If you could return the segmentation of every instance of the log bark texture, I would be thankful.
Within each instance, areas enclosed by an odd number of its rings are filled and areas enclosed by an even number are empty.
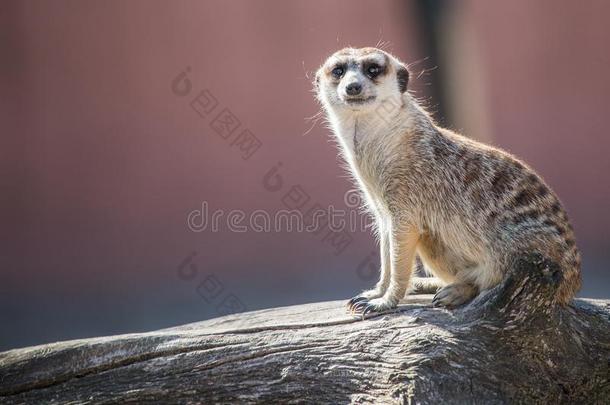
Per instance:
[[[551,304],[561,275],[554,266],[535,256],[529,256],[518,263],[503,283],[456,310],[432,308],[430,295],[411,296],[394,311],[362,320],[346,313],[343,301],[309,304],[244,313],[154,332],[60,342],[0,353],[0,403],[316,403],[610,403],[610,301],[577,299],[568,308]]]

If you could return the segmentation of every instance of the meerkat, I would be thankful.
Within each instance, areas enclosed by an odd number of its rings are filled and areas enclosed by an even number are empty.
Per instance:
[[[573,229],[558,198],[532,168],[505,151],[473,140],[437,125],[430,115],[407,90],[409,72],[405,64],[385,51],[374,48],[346,48],[331,55],[315,74],[314,88],[349,170],[363,195],[366,206],[375,220],[381,259],[380,279],[374,288],[363,292],[348,302],[349,310],[363,316],[369,312],[379,312],[396,307],[410,287],[439,288],[432,301],[434,305],[453,308],[469,302],[481,292],[498,285],[519,256],[536,252],[559,265],[562,277],[554,302],[565,305],[573,298],[581,283],[580,269],[581,257],[575,242]],[[435,278],[413,279],[412,274],[416,255]]]

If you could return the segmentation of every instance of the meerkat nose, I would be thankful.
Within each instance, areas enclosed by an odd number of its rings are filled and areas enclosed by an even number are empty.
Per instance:
[[[351,96],[355,96],[360,94],[362,90],[362,86],[361,84],[357,82],[353,82],[353,83],[348,84],[346,88],[346,93]]]

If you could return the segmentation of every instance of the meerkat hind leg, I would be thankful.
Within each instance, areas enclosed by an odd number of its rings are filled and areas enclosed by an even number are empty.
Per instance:
[[[443,281],[436,277],[413,277],[411,281],[411,285],[409,290],[407,296],[411,294],[434,294],[441,288],[446,285]]]
[[[478,287],[473,284],[464,282],[455,282],[441,288],[435,295],[432,302],[433,306],[444,306],[450,308],[459,306],[471,300],[477,295],[479,291]]]

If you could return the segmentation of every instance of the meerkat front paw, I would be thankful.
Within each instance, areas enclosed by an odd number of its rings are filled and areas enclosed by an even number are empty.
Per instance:
[[[383,292],[376,289],[372,289],[364,291],[357,296],[350,299],[347,304],[347,307],[350,312],[354,312],[354,308],[356,304],[364,302],[368,302],[370,300],[383,296]]]
[[[383,297],[376,298],[369,300],[362,297],[356,297],[357,301],[350,307],[350,312],[355,315],[361,315],[363,320],[367,314],[379,313],[396,307],[397,303],[393,300],[389,298]]]
[[[474,285],[466,283],[455,283],[443,287],[437,292],[432,301],[433,306],[444,306],[449,308],[453,308],[463,304],[475,297],[479,291]]]

